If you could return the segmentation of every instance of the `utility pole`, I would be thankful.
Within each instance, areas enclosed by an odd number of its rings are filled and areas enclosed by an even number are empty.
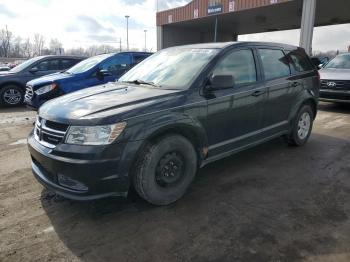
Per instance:
[[[127,26],[127,51],[129,51],[129,20],[130,16],[128,15],[126,15],[125,18],[126,18]]]
[[[147,51],[147,30],[144,30],[145,36],[145,51]]]

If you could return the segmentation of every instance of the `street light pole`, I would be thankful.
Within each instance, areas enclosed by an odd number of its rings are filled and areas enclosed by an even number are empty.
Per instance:
[[[128,15],[125,16],[127,23],[127,51],[129,51],[129,21],[128,23],[130,16]]]
[[[144,30],[145,36],[145,51],[147,51],[147,30]]]

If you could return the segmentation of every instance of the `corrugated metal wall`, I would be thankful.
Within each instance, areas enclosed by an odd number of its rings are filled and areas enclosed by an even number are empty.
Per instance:
[[[194,0],[185,6],[177,8],[164,11],[157,13],[157,25],[159,26],[171,23],[181,22],[187,20],[196,19],[194,10],[198,8],[198,18],[207,16],[208,4],[209,0]],[[275,4],[291,1],[294,0],[221,0],[223,7],[223,13],[229,13],[229,6],[230,2],[234,2],[235,7],[234,11],[239,11],[241,10],[255,8]]]

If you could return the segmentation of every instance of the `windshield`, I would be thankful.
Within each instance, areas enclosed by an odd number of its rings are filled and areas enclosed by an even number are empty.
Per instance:
[[[342,69],[350,69],[350,55],[339,55],[329,62],[324,68]]]
[[[180,48],[173,48],[166,49],[155,54],[148,58],[132,69],[119,79],[119,82],[132,82],[141,84],[146,83],[152,83],[152,85],[166,89],[186,89],[194,80],[198,76],[200,72],[218,52],[218,49]]]
[[[106,59],[111,56],[113,55],[111,54],[107,54],[105,55],[101,55],[92,57],[82,61],[66,71],[68,73],[72,74],[76,74],[83,73],[89,70],[98,64],[102,61]]]
[[[25,61],[17,66],[11,69],[10,72],[17,73],[29,67],[37,61],[41,59],[43,57],[37,57],[30,59],[26,61]]]

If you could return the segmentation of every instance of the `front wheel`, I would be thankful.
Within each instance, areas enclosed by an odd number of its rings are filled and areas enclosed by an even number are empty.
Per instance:
[[[144,150],[140,154],[134,169],[133,180],[134,187],[139,195],[147,201],[155,205],[168,205],[178,200],[184,195],[194,178],[197,170],[197,154],[192,144],[185,138],[179,135],[168,135],[154,143],[146,146]]]
[[[15,85],[9,85],[0,89],[0,105],[10,107],[21,105],[23,102],[24,97],[24,93],[22,89],[19,87]]]
[[[304,105],[299,111],[296,118],[295,119],[293,124],[293,128],[291,134],[287,137],[287,141],[289,145],[297,146],[301,146],[305,144],[308,140],[311,134],[311,133],[313,126],[314,117],[314,113],[310,105]]]

